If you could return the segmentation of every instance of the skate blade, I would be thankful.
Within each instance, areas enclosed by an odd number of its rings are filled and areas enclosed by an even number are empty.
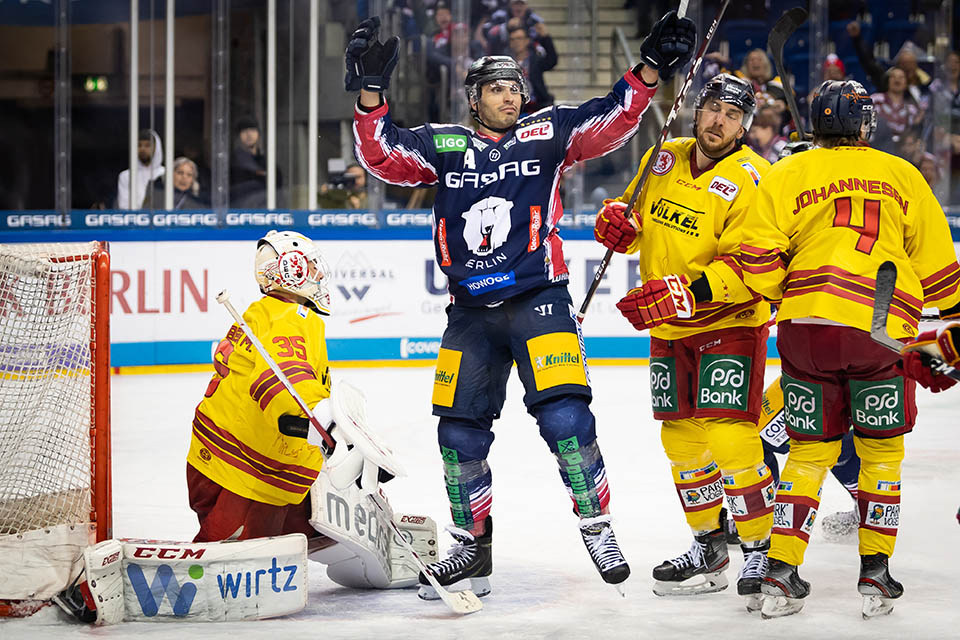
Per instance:
[[[464,579],[445,587],[449,592],[454,592],[467,590],[471,590],[478,597],[487,596],[491,591],[491,585],[488,577],[465,578]],[[438,600],[440,597],[436,590],[430,585],[426,585],[420,584],[418,594],[419,598],[427,601]]]
[[[619,583],[610,585],[618,592],[620,596],[625,598],[627,596],[626,595],[623,582]]]
[[[658,596],[687,596],[707,594],[721,591],[727,588],[729,583],[723,571],[693,576],[682,582],[675,582],[655,581],[653,592]]]
[[[865,595],[862,608],[862,615],[865,620],[885,615],[889,615],[894,610],[894,599],[881,597],[876,595]]]
[[[782,617],[792,615],[799,612],[803,607],[804,603],[803,599],[795,598],[790,598],[783,596],[773,596],[767,595],[762,601],[761,616],[764,619],[768,619]]]
[[[761,611],[763,602],[762,594],[754,593],[754,594],[743,595],[745,605],[747,612],[752,614]]]

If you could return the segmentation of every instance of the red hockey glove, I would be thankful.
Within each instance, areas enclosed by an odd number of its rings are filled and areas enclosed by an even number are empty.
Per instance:
[[[605,199],[603,208],[598,212],[594,230],[595,239],[606,247],[618,253],[624,253],[636,238],[640,220],[636,215],[632,215],[633,222],[626,216],[627,204],[617,200]]]
[[[954,367],[960,366],[960,353],[957,348],[960,343],[960,323],[950,323],[935,331],[923,332],[912,342],[904,346],[901,350],[903,357],[900,368],[905,376],[915,379],[918,383],[936,393],[954,386],[957,382],[947,376],[936,373],[930,366],[930,357],[933,356]]]
[[[694,310],[694,297],[689,287],[689,279],[682,275],[671,275],[661,279],[648,281],[641,287],[630,290],[616,305],[625,318],[639,331],[655,327],[677,318],[684,319],[692,317]]]

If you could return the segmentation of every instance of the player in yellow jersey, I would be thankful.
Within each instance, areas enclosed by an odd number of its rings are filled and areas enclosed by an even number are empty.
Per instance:
[[[320,535],[309,525],[310,501],[304,499],[319,472],[324,459],[321,449],[300,438],[280,435],[278,422],[301,417],[300,408],[238,326],[234,324],[217,348],[214,358],[215,372],[194,415],[191,446],[186,461],[191,508],[197,513],[201,526],[194,542],[260,537],[299,532],[315,539]],[[325,279],[329,273],[317,247],[303,235],[286,232],[273,232],[259,241],[256,256],[256,278],[265,296],[251,304],[243,315],[246,322],[293,384],[309,407],[330,396],[330,380],[322,316],[330,314],[330,295]]]
[[[770,307],[744,285],[736,256],[739,250],[742,223],[768,162],[742,144],[756,107],[750,83],[725,73],[708,81],[696,99],[695,137],[670,140],[662,146],[633,212],[624,211],[640,177],[636,177],[619,200],[607,201],[597,217],[595,238],[616,252],[637,253],[643,286],[632,290],[616,305],[637,330],[651,329],[650,372],[654,417],[662,421],[661,436],[682,508],[695,539],[689,551],[654,568],[657,595],[685,595],[718,591],[729,584],[723,573],[729,564],[722,509],[725,494],[741,539],[745,561],[738,580],[738,592],[746,597],[748,610],[757,610],[772,520],[774,488],[757,428],[763,384]]]
[[[888,334],[899,339],[915,337],[923,306],[939,307],[947,317],[956,312],[960,301],[960,272],[945,215],[918,170],[904,160],[865,146],[877,122],[872,102],[860,83],[829,81],[819,87],[810,107],[816,148],[778,162],[763,179],[745,224],[741,255],[746,285],[772,302],[778,303],[778,348],[782,361],[782,384],[791,449],[780,479],[767,572],[762,585],[764,617],[784,616],[800,610],[810,587],[798,574],[819,504],[820,489],[826,472],[838,459],[841,437],[853,426],[856,450],[861,459],[858,489],[860,573],[858,589],[864,596],[864,617],[887,613],[904,589],[887,571],[899,526],[901,465],[904,453],[903,435],[912,429],[916,413],[914,380],[903,377],[896,366],[899,356],[869,339],[877,270],[888,259],[896,264],[899,278],[887,322]]]

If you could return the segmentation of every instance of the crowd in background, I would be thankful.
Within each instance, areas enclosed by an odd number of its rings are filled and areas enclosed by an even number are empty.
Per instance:
[[[839,30],[831,29],[831,54],[821,61],[810,61],[823,80],[857,79],[867,87],[877,108],[878,126],[870,145],[905,159],[919,168],[943,204],[960,204],[960,53],[953,51],[941,60],[930,55],[932,38],[929,18],[895,49],[879,45],[889,41],[864,0],[832,0],[829,4],[831,24],[839,23]],[[387,5],[409,50],[423,56],[427,89],[420,121],[436,122],[450,119],[452,96],[462,96],[463,79],[472,61],[483,55],[511,55],[522,67],[530,99],[523,109],[527,114],[565,99],[550,90],[550,71],[557,66],[559,55],[549,28],[534,6],[525,0],[471,0],[465,22],[458,22],[448,0],[394,0]],[[150,129],[139,132],[137,184],[131,186],[128,168],[103,166],[94,202],[76,202],[74,206],[102,208],[165,208],[165,180],[173,180],[173,209],[211,208],[212,175],[208,155],[194,143],[179,142],[172,172],[163,166],[163,143],[157,132]],[[757,110],[746,144],[773,163],[798,128],[810,129],[804,122],[794,123],[787,107],[784,80],[778,76],[765,48],[754,47],[737,51],[713,45],[700,72],[704,79],[726,70],[752,82],[757,96]],[[234,139],[229,168],[229,207],[254,209],[266,207],[266,162],[261,128],[256,119],[240,115],[230,123]],[[341,158],[338,171],[324,171],[318,206],[325,208],[365,208],[369,183],[352,158]],[[624,0],[623,8],[636,12],[637,36],[649,29],[650,17],[666,8],[660,0],[648,3]],[[795,91],[802,121],[815,84],[807,81],[807,69],[798,65],[788,87]],[[724,21],[769,13],[776,0],[747,0],[730,7]],[[385,206],[418,207],[431,205],[430,194],[408,189],[401,193],[387,190]],[[278,168],[278,206],[290,206],[287,190],[281,190],[283,165]],[[345,22],[365,18],[366,2],[360,1]],[[932,0],[913,0],[917,17]],[[714,2],[706,0],[701,14],[710,16]],[[716,41],[723,42],[726,35],[722,28]]]

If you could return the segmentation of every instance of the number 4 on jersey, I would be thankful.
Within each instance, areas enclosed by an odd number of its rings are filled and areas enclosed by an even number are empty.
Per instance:
[[[859,225],[852,223],[852,201],[850,197],[845,197],[834,200],[836,214],[833,223],[833,227],[847,227],[860,233],[855,249],[866,254],[870,254],[875,244],[879,234],[880,214],[880,200],[864,200],[863,223]]]

